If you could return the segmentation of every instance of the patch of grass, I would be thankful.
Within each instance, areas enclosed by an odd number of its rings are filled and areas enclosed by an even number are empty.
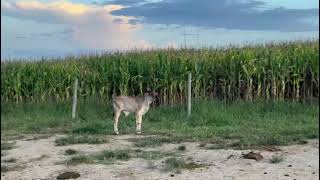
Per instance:
[[[109,164],[116,161],[117,160],[126,161],[130,159],[131,158],[130,151],[128,150],[115,150],[113,151],[107,150],[103,151],[102,151],[96,154],[84,155],[83,154],[81,155],[72,156],[71,158],[66,161],[66,164],[72,165],[83,164],[81,163],[87,164],[98,163],[105,164]]]
[[[78,153],[76,150],[72,149],[66,149],[65,151],[65,155],[73,155]]]
[[[106,122],[90,122],[92,123],[77,124],[71,131],[71,133],[78,134],[93,134],[91,135],[100,134],[108,134],[112,133],[112,130],[108,128],[110,126],[107,126]]]
[[[156,137],[143,138],[135,141],[136,147],[148,147],[157,146],[167,143],[173,143],[181,141],[199,141],[207,142],[211,139],[221,139],[221,141],[226,141],[233,140],[238,142],[233,144],[221,142],[227,148],[247,148],[256,146],[277,145],[284,145],[292,143],[299,143],[300,140],[306,140],[312,138],[319,138],[319,103],[302,103],[286,101],[280,102],[262,102],[258,101],[250,102],[237,101],[228,103],[216,100],[204,101],[194,100],[192,114],[187,120],[186,116],[187,113],[183,104],[170,106],[166,106],[152,107],[144,117],[143,130],[144,134],[149,135],[162,135],[166,138]],[[31,102],[20,104],[13,103],[8,106],[4,103],[6,110],[2,111],[1,116],[1,133],[11,132],[16,133],[67,132],[79,135],[88,134],[94,135],[105,134],[113,134],[112,105],[103,101],[86,99],[86,101],[79,101],[79,113],[76,119],[70,119],[71,110],[69,101],[63,102]],[[135,133],[135,121],[120,121],[119,126],[120,133]],[[121,115],[121,119],[127,118]],[[130,120],[134,118],[130,116]]]
[[[76,155],[78,156],[73,156],[68,160],[66,162],[67,165],[71,165],[84,164],[90,164],[95,163],[95,159],[91,156],[87,155]]]
[[[100,144],[108,142],[108,140],[104,137],[97,136],[91,135],[69,135],[66,137],[62,137],[56,140],[55,142],[57,146],[62,146],[74,144],[82,144],[86,143],[91,144]]]
[[[148,137],[133,139],[130,140],[133,141],[134,141],[134,145],[138,147],[150,147],[161,146],[162,144],[169,143],[176,143],[181,142],[176,139],[167,137],[151,136],[153,137]]]
[[[165,161],[165,165],[166,165],[164,169],[166,171],[170,171],[183,169],[192,170],[198,168],[204,167],[204,165],[202,164],[198,164],[194,162],[187,162],[184,160],[182,159],[170,158]]]
[[[15,143],[11,143],[5,142],[2,143],[1,141],[1,150],[9,150],[15,147],[14,146]]]
[[[121,160],[125,161],[130,159],[131,157],[129,153],[131,151],[127,150],[116,150],[112,151],[108,150],[104,150],[106,151],[103,151],[94,157],[99,160]]]
[[[181,151],[185,151],[186,150],[186,146],[184,145],[182,145],[178,147],[178,150]]]
[[[284,160],[282,156],[280,156],[274,155],[276,156],[272,156],[271,160],[270,158],[270,163],[273,163],[274,164],[282,162]]]
[[[83,163],[88,163],[88,164],[92,163],[111,164],[117,161],[127,161],[132,158],[142,158],[146,160],[153,160],[160,159],[166,156],[172,156],[176,154],[170,152],[150,151],[143,151],[139,149],[135,150],[125,149],[121,149],[119,150],[105,150],[98,153],[87,155],[77,155],[72,157],[66,161],[66,163],[71,165],[75,165]]]

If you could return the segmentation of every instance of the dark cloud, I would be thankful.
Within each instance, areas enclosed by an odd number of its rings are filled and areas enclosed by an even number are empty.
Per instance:
[[[291,31],[307,31],[318,30],[319,9],[289,9],[281,7],[273,9],[265,9],[266,4],[262,1],[254,0],[241,1],[233,0],[164,0],[159,2],[138,4],[138,2],[144,2],[146,1],[131,0],[115,0],[109,3],[131,6],[120,10],[112,11],[112,15],[124,15],[142,18],[145,23],[154,24],[166,24],[189,25],[211,28],[220,28],[246,30],[268,30]],[[138,22],[132,22],[133,24]]]

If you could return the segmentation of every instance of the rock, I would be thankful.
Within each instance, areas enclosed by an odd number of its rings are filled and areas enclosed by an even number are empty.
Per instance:
[[[292,167],[292,165],[288,165],[287,167]]]
[[[262,158],[263,160],[263,156],[260,154],[252,152],[248,152],[250,153],[243,155],[243,158],[248,159],[255,159],[257,161],[261,160]]]
[[[232,155],[230,155],[226,158],[229,159],[235,156],[231,154]]]
[[[174,177],[174,174],[172,174],[169,176]]]
[[[312,174],[315,174],[315,172],[312,172]]]
[[[57,176],[57,179],[75,179],[81,176],[80,175],[80,174],[76,172],[68,171],[70,172],[65,172]]]
[[[290,176],[287,174],[283,175],[286,176]]]
[[[267,174],[267,172],[264,172],[264,174]]]

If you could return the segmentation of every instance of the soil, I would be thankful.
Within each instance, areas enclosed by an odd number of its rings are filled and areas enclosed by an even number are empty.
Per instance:
[[[75,166],[67,165],[63,162],[71,156],[65,155],[65,150],[72,148],[84,154],[90,154],[104,150],[131,149],[137,149],[129,139],[146,137],[141,135],[128,135],[108,136],[110,142],[103,144],[79,144],[64,146],[55,146],[55,140],[63,135],[54,135],[43,139],[25,139],[15,140],[16,144],[14,149],[8,150],[2,160],[15,158],[17,161],[9,163],[2,161],[1,165],[9,166],[10,165],[22,167],[5,172],[1,172],[1,179],[6,180],[12,180],[53,179],[65,172],[77,172],[81,175],[76,180],[114,180],[112,179],[131,180],[179,179],[188,180],[200,179],[202,180],[211,179],[224,180],[233,179],[237,180],[276,179],[305,179],[314,180],[319,179],[319,140],[309,140],[306,144],[300,145],[280,146],[274,147],[281,151],[270,151],[267,149],[253,150],[213,149],[207,149],[203,147],[199,147],[200,142],[186,142],[178,144],[166,144],[156,147],[149,147],[139,148],[145,151],[151,150],[163,152],[179,152],[181,158],[188,159],[205,166],[191,170],[183,169],[178,173],[174,172],[167,172],[162,170],[165,160],[170,157],[153,160],[152,167],[150,165],[150,160],[138,158],[132,158],[127,161],[117,161],[112,164],[80,164]],[[252,151],[262,155],[264,158],[257,161],[253,159],[246,159],[242,156]],[[275,154],[284,158],[280,163],[271,163],[270,160]],[[187,148],[183,151],[177,151],[178,147],[183,145]]]

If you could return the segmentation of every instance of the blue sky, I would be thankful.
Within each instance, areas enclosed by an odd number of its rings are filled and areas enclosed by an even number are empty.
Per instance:
[[[319,38],[319,2],[315,0],[302,1],[297,0],[179,0],[47,0],[1,0],[1,61],[10,57],[23,58],[54,57],[58,56],[75,55],[90,52],[120,50],[174,47],[178,48],[182,46],[194,47],[223,46],[231,44],[262,43],[273,41],[281,41]]]

